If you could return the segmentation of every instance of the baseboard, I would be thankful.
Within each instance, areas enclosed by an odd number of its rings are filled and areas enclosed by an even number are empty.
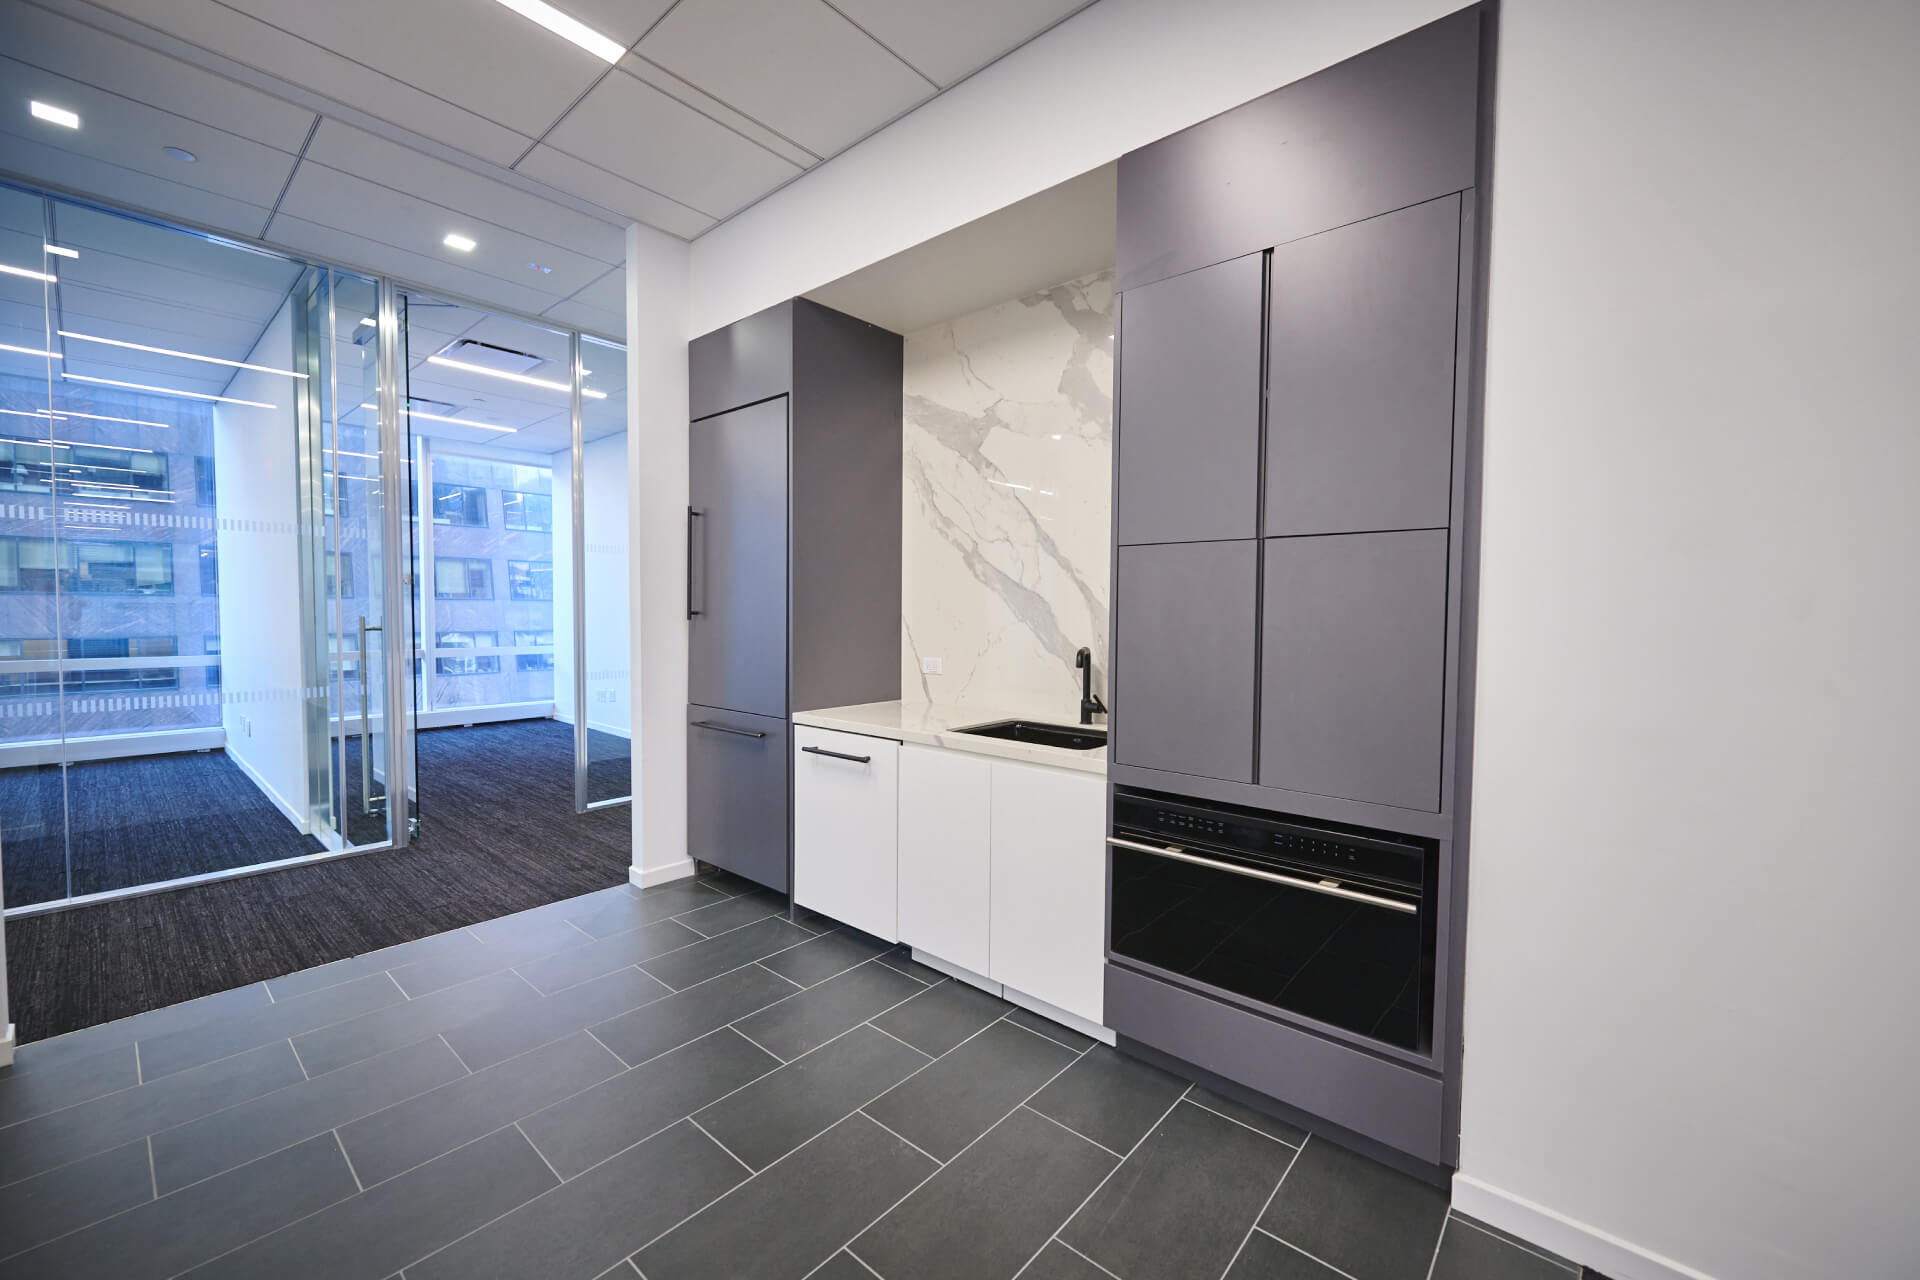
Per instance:
[[[1456,1212],[1488,1224],[1616,1280],[1716,1280],[1709,1273],[1693,1268],[1583,1222],[1458,1171],[1452,1178],[1452,1207]]]
[[[1116,1043],[1116,1033],[1110,1029],[951,962],[916,948],[910,952],[914,960],[955,980],[973,986],[1110,1046]]]
[[[660,867],[645,868],[635,865],[630,867],[629,882],[635,887],[644,889],[693,876],[698,869],[693,859],[683,859]]]
[[[268,783],[255,768],[233,750],[230,741],[224,752],[227,759],[238,767],[261,792],[302,833],[307,833],[307,824],[304,812],[291,804]]]
[[[0,1067],[10,1066],[14,1060],[16,1044],[16,1028],[14,1023],[8,1023],[5,1027],[4,1038],[0,1038]]]

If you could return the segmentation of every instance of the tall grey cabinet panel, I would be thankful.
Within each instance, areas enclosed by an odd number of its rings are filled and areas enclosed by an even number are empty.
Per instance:
[[[1446,527],[1450,511],[1461,197],[1453,195],[1279,246],[1273,253],[1270,313],[1265,534],[1269,536]]]
[[[1265,269],[1264,254],[1252,254],[1129,291],[1123,300],[1125,340],[1118,351],[1125,407],[1117,423],[1116,539],[1122,544],[1252,538],[1258,534],[1261,379],[1260,320]]]
[[[1265,786],[1418,810],[1437,811],[1440,797],[1447,622],[1448,532],[1443,529],[1269,540],[1265,547],[1260,728],[1260,783]]]
[[[789,728],[785,717],[763,717],[694,704],[688,708],[688,854],[693,858],[710,862],[781,893],[788,891]]]
[[[1256,674],[1257,542],[1246,540],[1126,546],[1118,548],[1113,623],[1112,677],[1117,691],[1111,723],[1110,758],[1128,765],[1239,782],[1252,782]]]
[[[783,893],[790,885],[790,712],[899,697],[899,662],[903,339],[894,333],[804,299],[795,299],[694,340],[689,346],[690,422],[688,803],[690,854]]]
[[[1370,51],[1125,155],[1117,173],[1116,288],[1124,290],[1476,185],[1480,53],[1484,12],[1477,7],[1449,15]]]
[[[697,704],[769,716],[784,716],[788,709],[786,646],[788,559],[788,403],[781,397],[693,422],[690,428],[689,586],[689,698]]]

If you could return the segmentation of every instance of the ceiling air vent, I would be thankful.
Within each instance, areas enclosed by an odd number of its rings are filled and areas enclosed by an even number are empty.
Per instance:
[[[543,358],[520,350],[470,339],[460,339],[437,353],[446,358],[500,372],[525,375],[547,363]]]

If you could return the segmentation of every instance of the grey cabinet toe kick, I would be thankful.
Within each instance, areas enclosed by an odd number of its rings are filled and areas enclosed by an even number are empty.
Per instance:
[[[1450,1163],[1444,1140],[1443,1084],[1440,1078],[1109,962],[1105,979],[1105,1023],[1119,1036],[1285,1104],[1292,1109],[1434,1166]]]

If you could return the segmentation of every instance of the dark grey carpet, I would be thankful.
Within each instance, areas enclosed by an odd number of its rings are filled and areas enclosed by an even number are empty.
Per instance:
[[[28,1042],[622,883],[631,859],[631,811],[624,806],[578,815],[573,812],[571,728],[556,721],[527,721],[420,733],[419,766],[423,830],[410,848],[11,921],[6,926],[9,994],[20,1037]],[[209,839],[221,828],[218,816],[201,824]],[[14,854],[9,844],[6,876],[11,890]]]

